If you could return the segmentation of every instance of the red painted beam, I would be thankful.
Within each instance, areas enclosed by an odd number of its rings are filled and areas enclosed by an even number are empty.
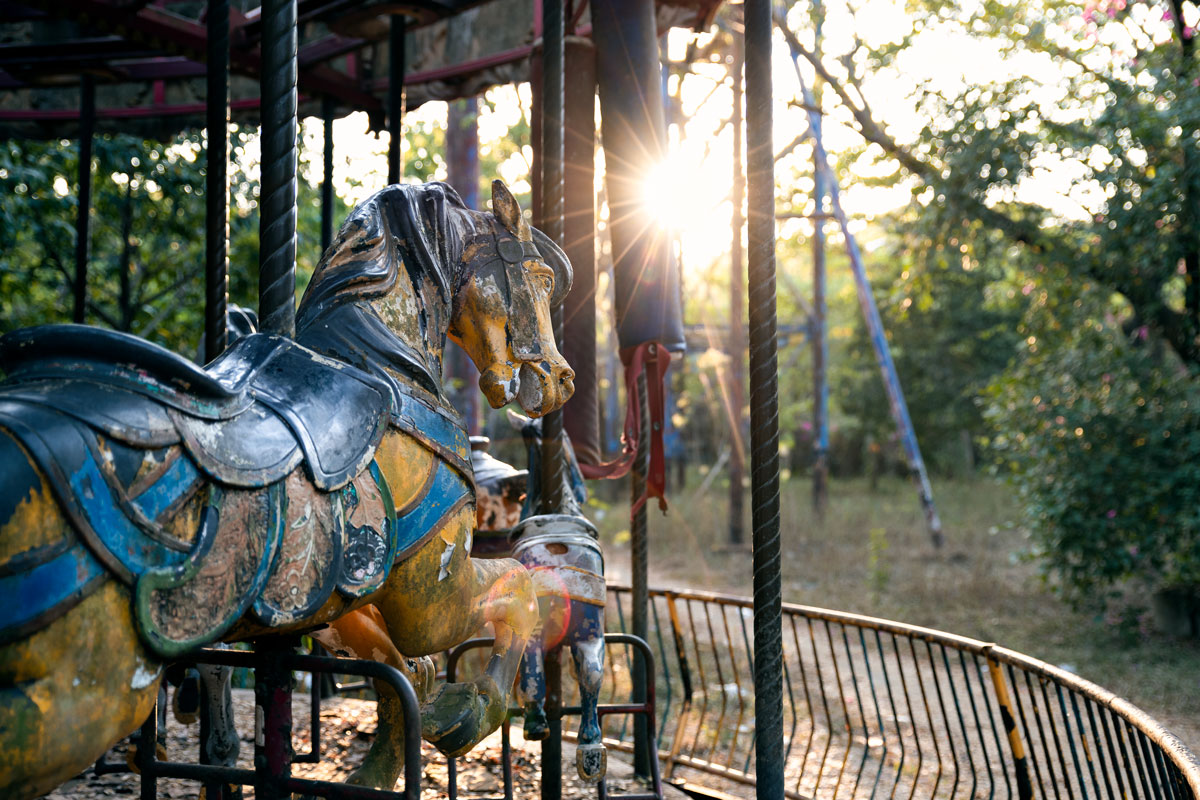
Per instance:
[[[124,13],[122,7],[104,0],[37,0],[39,5],[52,15],[86,21],[90,25],[112,31],[136,42],[184,56],[202,63],[206,57],[206,28],[204,24],[177,16],[160,8],[152,7],[143,8],[133,14]],[[342,101],[366,111],[382,110],[382,103],[380,99],[360,89],[352,79],[330,68],[318,65],[299,70],[299,86],[312,94],[330,94]],[[240,51],[236,49],[231,54],[231,67],[234,72],[257,78],[262,70],[258,51]]]

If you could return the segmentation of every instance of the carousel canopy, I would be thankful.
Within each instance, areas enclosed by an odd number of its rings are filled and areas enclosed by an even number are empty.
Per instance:
[[[91,75],[95,81],[96,131],[125,131],[159,139],[205,123],[207,3],[194,0],[55,0],[16,2],[0,0],[0,138],[74,138],[78,131],[81,75]],[[491,86],[527,80],[529,55],[538,41],[536,0],[298,0],[300,115],[318,115],[323,97],[333,100],[337,116],[360,110],[369,112],[374,128],[382,128],[388,88],[390,16],[400,13],[406,19],[405,82],[408,108],[430,101],[475,96]],[[231,112],[235,122],[258,124],[261,29],[260,7],[246,0],[231,0]],[[656,3],[658,27],[707,27],[721,0],[660,0]],[[569,28],[577,35],[590,36],[589,8],[581,3],[569,12]]]

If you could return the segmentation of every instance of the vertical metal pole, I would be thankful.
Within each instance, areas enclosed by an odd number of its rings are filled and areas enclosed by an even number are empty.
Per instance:
[[[745,190],[745,178],[742,161],[743,111],[743,72],[745,56],[744,35],[733,29],[733,108],[731,120],[733,139],[732,221],[731,230],[731,263],[729,353],[730,363],[730,407],[727,412],[729,418],[732,455],[730,463],[729,526],[729,546],[742,547],[744,543],[744,504],[745,444],[743,438],[743,408],[745,400],[744,362],[746,347],[744,330],[745,276],[743,265],[743,201]]]
[[[157,701],[140,730],[140,735],[135,756],[135,761],[140,772],[139,787],[139,800],[157,800],[157,778],[153,764],[157,758],[158,726],[158,716],[159,710]],[[159,697],[163,695],[160,690]]]
[[[458,193],[468,207],[474,209],[479,207],[480,172],[478,152],[478,99],[473,97],[450,102],[447,111],[446,149],[447,181]],[[444,371],[458,384],[451,394],[451,399],[466,419],[468,434],[479,434],[482,428],[482,406],[477,386],[479,374],[469,357],[457,344],[447,340],[444,356]]]
[[[755,691],[757,798],[779,800],[784,797],[780,527],[777,344],[775,244],[772,60],[772,20],[770,0],[747,0],[745,7],[746,96],[748,188],[748,245],[751,468],[754,616],[754,675]]]
[[[643,503],[631,519],[631,632],[638,637],[649,642],[649,601],[648,578],[649,540],[647,509],[649,503]],[[650,742],[646,716],[638,713],[634,718],[634,773],[641,777],[650,777],[655,742]],[[638,447],[631,476],[631,504],[637,502],[644,494],[649,465],[649,438],[644,435],[638,439]],[[646,663],[641,651],[635,647],[632,673],[633,703],[645,703],[648,691]],[[647,386],[650,363],[648,359],[646,371],[637,377],[637,389],[641,403],[640,418],[645,421],[650,419]]]
[[[546,697],[544,703],[548,726],[548,735],[542,742],[541,749],[542,757],[541,800],[562,800],[562,722],[561,661],[563,650],[559,648],[545,653],[544,660],[546,687]]]
[[[402,153],[403,131],[403,119],[405,99],[406,19],[403,14],[392,14],[390,18],[389,45],[389,70],[387,124],[390,135],[388,158],[388,185],[400,183],[403,176],[403,157]]]
[[[295,334],[295,275],[297,208],[297,0],[264,0],[261,7],[262,29],[262,68],[261,83],[262,153],[260,219],[259,308],[260,330],[289,337]]]
[[[478,98],[472,97],[449,102],[447,110],[446,157],[447,167],[447,181],[458,193],[468,207],[474,209],[479,207],[479,191],[480,177],[478,135]]]
[[[542,0],[542,30],[543,34],[541,112],[541,220],[544,232],[561,246],[563,242],[564,87],[565,27],[563,0]],[[542,800],[560,800],[562,795],[561,682],[560,650],[546,653],[547,711],[550,732],[542,745]],[[542,488],[542,513],[558,513],[562,507],[565,462],[562,444],[562,412],[556,411],[543,417]],[[562,342],[563,313],[560,307],[551,310],[555,341]]]
[[[229,0],[210,0],[207,13],[207,84],[206,113],[207,139],[206,162],[205,337],[204,362],[210,362],[225,350],[227,343],[228,260],[229,137],[228,130],[230,115],[229,65],[230,61]]]
[[[817,163],[817,151],[821,147],[823,118],[819,110],[821,94],[818,82],[814,96],[816,102],[812,134],[817,145],[814,149],[814,231],[812,243],[813,273],[813,311],[810,334],[812,343],[814,407],[813,414],[813,455],[812,494],[813,510],[820,519],[824,516],[828,497],[828,465],[829,433],[828,412],[829,392],[827,375],[828,347],[826,324],[827,317],[824,212],[826,195],[825,176]],[[814,0],[814,53],[818,59],[821,54],[821,35],[824,18],[823,0]]]
[[[573,286],[564,303],[564,335],[561,353],[575,372],[575,393],[563,408],[564,426],[581,463],[601,464],[603,452],[600,436],[596,338],[597,331],[595,301],[596,280],[595,243],[596,229],[594,171],[595,147],[595,51],[589,40],[573,37],[565,44],[564,166],[564,250],[574,269]]]
[[[881,372],[892,416],[899,430],[912,477],[916,485],[934,547],[939,548],[945,543],[941,521],[933,500],[931,486],[878,309],[874,299],[857,239],[850,230],[848,219],[841,204],[839,187],[820,139],[814,141],[817,170],[823,173],[831,212],[843,234],[861,311],[864,317]],[[810,109],[815,108],[815,101],[799,70],[797,61],[797,72],[805,105]],[[811,109],[808,114],[811,129],[817,127],[816,114]],[[793,52],[793,62],[800,56]]]
[[[322,98],[323,139],[323,179],[321,187],[321,253],[322,257],[332,244],[334,225],[334,209],[333,172],[334,158],[333,125],[335,113],[335,103],[332,97],[326,96]]]
[[[564,92],[565,26],[563,0],[542,0],[543,41],[542,64],[542,221],[544,233],[561,246],[563,242],[563,215],[564,203],[563,180],[564,150]],[[563,474],[565,468],[562,441],[562,412],[554,411],[543,418],[542,513],[558,513],[562,507]],[[550,310],[556,342],[562,343],[563,311],[560,307]]]
[[[262,665],[255,670],[255,766],[256,772],[255,795],[262,800],[283,800],[292,796],[283,786],[291,773],[291,765],[294,755],[292,744],[291,671],[281,665],[281,656],[295,650],[295,640],[289,636],[282,639],[265,639],[254,642],[254,649],[263,657]]]
[[[93,76],[86,73],[81,76],[80,91],[78,190],[78,201],[76,225],[76,268],[75,272],[73,322],[83,324],[86,318],[87,277],[90,243],[90,224],[92,152],[95,111],[95,91]]]

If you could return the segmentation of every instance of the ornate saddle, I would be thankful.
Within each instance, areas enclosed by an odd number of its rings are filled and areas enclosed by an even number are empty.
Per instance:
[[[53,325],[20,330],[0,337],[0,367],[9,377],[0,390],[0,399],[58,410],[117,441],[136,447],[161,447],[182,443],[199,467],[216,481],[231,486],[253,488],[274,484],[303,462],[316,487],[328,492],[343,487],[368,464],[393,412],[391,391],[384,382],[363,371],[318,354],[287,338],[261,333],[244,336],[205,370],[161,347],[127,334],[77,325]]]
[[[440,520],[473,496],[465,430],[428,393],[411,386],[399,393],[370,374],[315,353],[290,340],[265,334],[247,335],[206,369],[135,337],[79,326],[49,326],[0,336],[0,367],[9,377],[0,387],[0,430],[0,459],[22,462],[18,441],[40,467],[77,534],[0,562],[0,596],[20,598],[16,613],[0,623],[0,644],[39,629],[90,593],[111,573],[134,590],[135,614],[142,639],[161,655],[172,656],[217,637],[248,612],[266,626],[285,625],[314,613],[334,591],[355,599],[380,588],[394,563],[439,528]],[[389,423],[411,433],[441,456],[419,502],[398,510],[372,457]]]

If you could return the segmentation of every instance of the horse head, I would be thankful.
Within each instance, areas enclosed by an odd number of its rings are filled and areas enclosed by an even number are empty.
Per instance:
[[[462,256],[467,279],[457,291],[448,335],[470,355],[481,375],[478,385],[494,409],[516,400],[527,413],[536,418],[561,407],[572,394],[574,373],[556,347],[550,309],[561,303],[570,287],[572,275],[568,258],[550,238],[528,225],[515,198],[501,180],[492,182],[492,228],[479,231],[465,243]]]
[[[537,418],[559,408],[573,394],[573,372],[555,347],[550,309],[562,301],[570,287],[572,274],[568,259],[553,241],[527,224],[514,197],[500,180],[493,182],[492,212],[469,210],[452,188],[442,183],[390,186],[355,207],[314,273],[297,313],[298,340],[305,346],[368,371],[396,386],[401,378],[412,379],[434,392],[441,393],[442,352],[447,337],[464,347],[481,374],[480,387],[494,408],[516,400],[527,413]]]

